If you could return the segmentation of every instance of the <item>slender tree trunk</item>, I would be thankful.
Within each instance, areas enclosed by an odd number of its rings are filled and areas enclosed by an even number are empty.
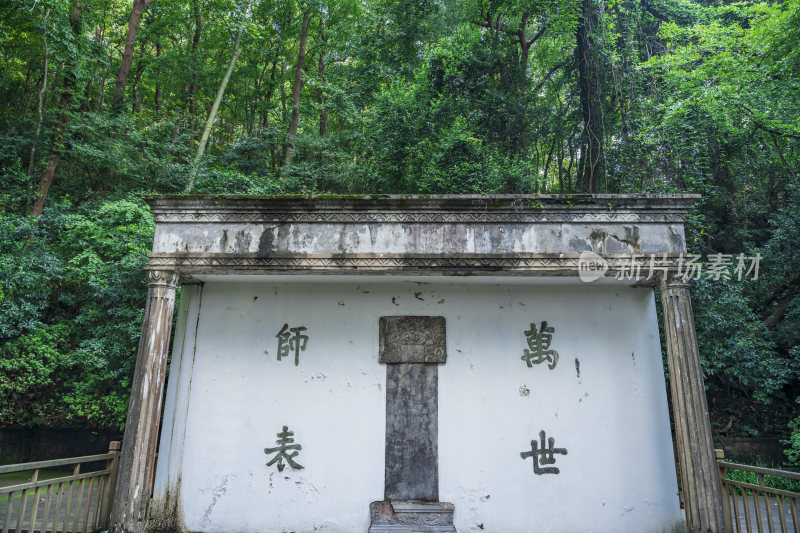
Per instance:
[[[547,176],[549,168],[555,148],[556,142],[556,134],[554,134],[550,149],[546,161],[544,171],[543,180],[546,188]]]
[[[133,57],[133,48],[141,17],[145,8],[150,4],[151,0],[133,0],[133,5],[129,23],[127,35],[121,63],[117,76],[112,106],[118,109],[121,107],[121,102],[124,95],[125,86],[132,63]]]
[[[157,78],[158,80],[155,85],[154,96],[154,105],[156,114],[160,114],[161,108],[161,70],[158,66]],[[162,46],[159,38],[156,42],[156,56],[157,60],[161,57]]]
[[[566,171],[566,188],[563,192],[565,193],[571,191],[572,183],[572,174],[571,174],[574,163],[574,159],[575,155],[572,145],[572,140],[573,136],[571,135],[568,141],[567,145],[567,149],[569,153],[569,160],[568,167]]]
[[[593,0],[582,0],[581,11],[577,33],[576,59],[578,67],[579,78],[578,82],[584,127],[583,136],[583,147],[579,169],[579,178],[581,172],[585,192],[590,193],[595,192],[597,180],[603,174],[602,163],[603,143],[599,70],[597,55],[593,48],[595,44],[592,35],[592,31],[596,24],[597,15],[594,9]]]
[[[189,127],[192,139],[194,138],[195,127],[196,103],[196,94],[198,82],[198,67],[197,52],[199,45],[203,23],[201,16],[200,8],[198,0],[194,0],[193,3],[195,19],[195,29],[192,41],[191,53],[192,57],[192,80],[189,86],[188,94],[190,122]]]
[[[282,63],[281,68],[280,88],[281,96],[281,104],[282,108],[281,121],[281,126],[285,126],[288,113],[286,100],[287,101],[285,89],[285,81],[286,65]]]
[[[54,176],[62,155],[66,129],[69,115],[69,110],[72,100],[72,91],[74,90],[77,78],[74,65],[70,65],[66,70],[62,90],[59,115],[55,129],[53,141],[53,149],[48,158],[46,168],[40,179],[38,195],[33,204],[31,215],[37,217],[41,214],[50,188],[53,182]],[[73,5],[70,21],[71,28],[76,39],[80,39],[82,28],[82,15],[80,4],[76,1]]]
[[[198,164],[205,150],[212,126],[215,119],[226,88],[231,76],[240,52],[239,46],[244,29],[244,25],[241,25],[235,41],[232,57],[227,70],[218,89],[216,97],[210,111],[190,172],[184,192],[189,193],[193,189]]]
[[[310,20],[310,13],[306,12],[303,15],[303,19],[301,28],[300,43],[298,54],[298,59],[295,71],[295,76],[293,92],[293,105],[288,134],[288,139],[284,164],[284,177],[291,167],[292,161],[294,155],[295,143],[299,120],[299,115],[300,93],[302,81],[302,72],[305,56],[305,51],[307,36],[308,25]]]
[[[261,137],[264,130],[269,126],[269,109],[272,95],[273,95],[275,83],[275,75],[277,64],[277,60],[273,60],[271,69],[270,78],[265,98],[266,102],[266,109],[262,109],[260,118],[259,133],[259,137]]]
[[[64,62],[59,62],[57,65],[57,69],[53,81],[53,91],[50,91],[46,97],[45,108],[51,108],[59,101],[60,93],[57,89],[59,87],[63,87],[63,81],[64,77],[63,72],[64,66]]]
[[[26,74],[23,93],[22,94],[26,97],[23,99],[21,99],[20,112],[20,116],[23,120],[27,115],[29,106],[35,92],[30,86],[31,76],[32,72],[31,71],[30,65],[26,65]],[[38,78],[36,83],[38,86]]]
[[[96,76],[99,64],[99,60],[95,59],[92,70],[92,74],[85,87],[84,94],[81,104],[81,112],[89,112],[91,108],[91,94],[94,82],[97,76]],[[102,46],[102,30],[100,26],[95,26],[95,43],[97,43],[98,47]]]
[[[143,42],[140,47],[140,54],[132,88],[132,113],[137,113],[141,100],[141,96],[139,93],[139,82],[146,66],[145,64],[144,57],[145,47]]]
[[[44,28],[43,33],[44,58],[42,86],[39,92],[38,101],[38,121],[36,131],[31,149],[28,170],[28,175],[32,177],[35,160],[36,148],[39,138],[43,121],[43,108],[44,96],[46,91],[49,65],[49,57],[47,39],[47,29],[46,25],[49,14],[49,9],[44,14],[43,23]]]
[[[102,108],[104,101],[106,81],[106,76],[107,68],[101,68],[101,73],[99,82],[97,102],[95,108],[100,109]],[[99,41],[97,42],[102,42],[105,34],[107,10],[104,8],[102,19],[102,23],[100,28]],[[108,60],[110,62],[113,53],[109,47]]]
[[[90,96],[93,84],[93,80],[90,79],[85,86],[83,99],[82,99],[80,108],[82,112],[88,112],[90,109]]]
[[[320,106],[320,115],[319,132],[321,136],[325,136],[327,132],[328,114],[326,105],[327,101],[324,88],[325,82],[325,63],[324,61],[326,52],[325,50],[326,40],[324,34],[323,20],[320,20],[319,30],[322,44],[318,62],[318,67],[319,87],[317,90],[317,95]]]

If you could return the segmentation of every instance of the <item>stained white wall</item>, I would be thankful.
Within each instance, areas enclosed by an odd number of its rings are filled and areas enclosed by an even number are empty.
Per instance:
[[[385,368],[378,364],[378,317],[388,315],[442,315],[447,321],[448,361],[439,370],[439,499],[454,503],[457,531],[523,532],[528,531],[588,531],[629,532],[668,531],[681,522],[653,295],[651,290],[564,280],[504,278],[419,278],[413,281],[390,278],[253,278],[231,281],[207,277],[205,287],[184,290],[166,404],[155,495],[159,502],[177,495],[187,529],[206,532],[367,531],[369,502],[383,498],[385,407]],[[528,368],[521,357],[527,343],[523,332],[545,319],[554,329],[552,346],[561,356],[553,371],[544,364]],[[544,429],[569,455],[555,455],[560,474],[533,475],[532,460],[519,457]],[[272,447],[285,424],[303,448],[296,459],[305,469],[266,467],[265,447]],[[277,362],[277,333],[284,323],[306,326],[310,340],[296,367],[292,356]]]

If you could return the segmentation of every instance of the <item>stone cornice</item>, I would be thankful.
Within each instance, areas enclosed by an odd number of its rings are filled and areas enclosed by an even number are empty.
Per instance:
[[[342,256],[322,254],[301,256],[292,254],[273,255],[268,257],[261,257],[254,254],[225,255],[211,254],[150,254],[150,269],[175,269],[196,274],[226,273],[231,274],[334,274],[381,273],[478,275],[483,274],[513,274],[524,275],[577,276],[582,262],[581,254],[563,254],[556,256],[549,254],[506,254],[501,256],[485,254],[429,255],[364,255]],[[662,272],[674,273],[681,270],[683,263],[680,255],[657,255],[652,276],[647,279],[650,272],[649,257],[639,257],[634,265],[629,254],[607,254],[600,256],[608,267],[604,277],[620,276],[642,285],[656,285]]]
[[[631,254],[649,258],[651,254],[675,256],[686,251],[683,227],[689,208],[700,198],[695,195],[587,195],[554,196],[504,195],[494,196],[233,197],[193,196],[156,196],[147,198],[153,209],[157,229],[149,267],[176,271],[187,280],[194,274],[338,274],[349,273],[470,275],[474,274],[577,275],[582,251],[599,254],[606,263],[606,276],[631,271]]]
[[[152,208],[157,223],[182,223],[191,222],[216,223],[472,223],[685,223],[687,210],[699,199],[699,195],[437,195],[427,196],[405,195],[352,196],[344,197],[318,196],[175,196],[164,195],[145,197]]]

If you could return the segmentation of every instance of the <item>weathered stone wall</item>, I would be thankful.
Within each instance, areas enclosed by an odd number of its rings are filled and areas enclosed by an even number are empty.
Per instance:
[[[370,522],[369,503],[384,498],[387,366],[379,363],[379,317],[403,315],[442,316],[446,321],[447,361],[438,365],[438,499],[454,504],[457,531],[600,531],[629,532],[669,531],[683,520],[678,501],[653,292],[619,284],[586,285],[576,280],[493,278],[294,277],[262,276],[243,278],[202,276],[205,286],[184,286],[165,412],[153,509],[162,522],[195,531],[366,531]],[[553,328],[550,349],[558,351],[558,361],[527,364],[524,350],[530,349],[525,332],[544,321]],[[303,468],[267,466],[284,425],[301,447],[293,460]],[[295,349],[278,361],[278,336],[284,324],[309,338],[295,365]],[[539,463],[544,472],[536,475],[532,456],[523,458],[543,431],[554,440],[554,464]]]

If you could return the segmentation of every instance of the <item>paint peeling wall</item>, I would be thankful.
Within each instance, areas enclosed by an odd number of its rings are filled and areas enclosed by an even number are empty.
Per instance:
[[[439,500],[454,503],[456,530],[503,532],[549,531],[666,532],[684,521],[679,507],[653,291],[611,284],[591,286],[570,280],[499,278],[424,278],[424,282],[388,277],[250,277],[245,281],[206,277],[204,287],[184,287],[165,411],[153,508],[160,521],[200,532],[366,531],[369,525],[369,503],[384,498],[385,367],[378,363],[378,318],[390,315],[438,315],[446,318],[448,359],[439,369]],[[542,364],[529,368],[521,357],[528,346],[524,332],[545,319],[554,330],[551,347],[561,355],[553,370]],[[521,459],[542,430],[569,454],[555,456],[559,474],[534,475],[532,459]],[[302,447],[295,459],[304,469],[267,467],[264,448],[273,447],[284,425]],[[278,333],[283,325],[307,327],[308,344],[295,367],[293,355],[277,361]]]
[[[203,223],[198,222],[158,224],[152,252],[162,254],[253,254],[260,256],[275,254],[324,254],[429,253],[579,253],[585,251],[600,253],[678,253],[685,250],[685,238],[682,224],[653,224],[609,223],[605,221],[595,224],[560,224],[542,223],[534,225],[526,223],[456,224],[444,225],[440,223],[358,223],[354,224],[310,223],[265,224]]]

